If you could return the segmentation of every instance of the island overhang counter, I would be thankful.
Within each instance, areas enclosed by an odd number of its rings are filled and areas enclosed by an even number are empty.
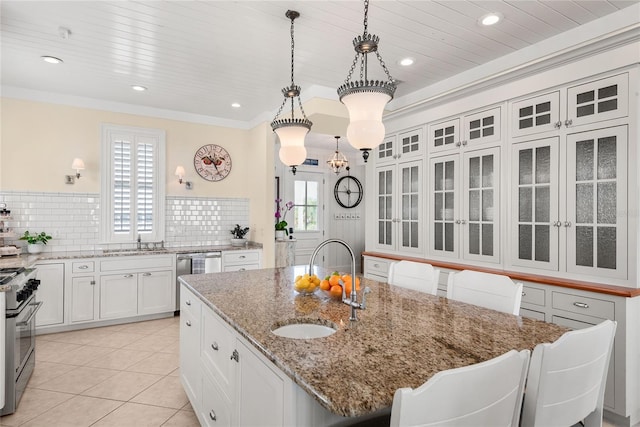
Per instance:
[[[200,300],[204,311],[210,310],[325,409],[341,417],[360,417],[387,409],[391,406],[395,390],[402,387],[418,387],[439,371],[470,365],[496,357],[510,350],[532,349],[539,343],[554,341],[569,329],[557,325],[491,310],[363,278],[362,289],[369,287],[372,291],[367,295],[366,309],[358,311],[358,321],[349,321],[350,307],[318,290],[313,295],[302,295],[294,290],[295,277],[308,272],[308,265],[238,272],[180,276],[180,282]],[[326,337],[311,339],[293,339],[276,336],[271,330],[286,324],[303,322],[319,323],[334,326],[338,332]],[[314,272],[321,278],[331,272],[316,267]]]

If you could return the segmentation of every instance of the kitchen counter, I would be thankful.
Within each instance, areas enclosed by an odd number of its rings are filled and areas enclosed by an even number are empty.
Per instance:
[[[154,250],[150,249],[138,250],[134,249],[116,250],[106,250],[100,249],[85,251],[71,251],[45,252],[38,254],[22,254],[15,256],[6,256],[0,257],[0,268],[27,267],[31,266],[41,260],[58,260],[80,258],[105,257],[135,256],[148,255],[191,253],[200,253],[216,251],[248,250],[257,249],[262,249],[262,244],[249,241],[246,245],[240,246],[223,245],[207,246],[171,247],[163,249]]]
[[[367,309],[357,311],[358,322],[349,322],[349,306],[327,296],[319,289],[315,294],[303,296],[292,290],[295,276],[306,272],[304,266],[238,272],[180,276],[180,281],[197,294],[202,301],[267,358],[324,407],[335,414],[350,417],[362,416],[391,406],[395,390],[402,387],[417,387],[440,371],[485,361],[511,350],[533,349],[538,343],[554,341],[569,329],[557,325],[503,313],[362,278],[362,286],[370,287],[372,292],[367,295]],[[305,321],[335,325],[337,332],[329,337],[305,340],[283,338],[270,333],[276,326]],[[318,268],[317,274],[322,277],[330,272]]]

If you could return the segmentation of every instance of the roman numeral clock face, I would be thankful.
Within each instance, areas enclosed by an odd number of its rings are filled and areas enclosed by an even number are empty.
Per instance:
[[[207,144],[196,151],[194,158],[194,166],[198,174],[204,179],[210,181],[221,181],[230,173],[232,164],[230,155],[223,147],[213,144]]]

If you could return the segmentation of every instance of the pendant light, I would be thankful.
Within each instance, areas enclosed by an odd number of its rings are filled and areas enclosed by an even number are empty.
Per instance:
[[[353,147],[363,151],[363,157],[366,163],[369,156],[369,151],[382,143],[385,135],[385,129],[381,119],[385,106],[393,97],[397,86],[378,51],[379,37],[368,33],[368,16],[369,0],[364,0],[364,33],[353,40],[356,55],[352,64],[345,82],[337,90],[340,101],[347,107],[349,113],[350,121],[347,131],[347,139]],[[387,77],[387,81],[379,80],[369,80],[368,71],[368,54],[375,53],[375,54]],[[352,81],[352,75],[359,62],[360,80]]]
[[[304,146],[304,141],[306,134],[311,130],[312,122],[307,119],[300,100],[300,94],[301,88],[294,83],[294,20],[301,15],[296,11],[288,10],[285,15],[291,22],[291,85],[282,89],[284,99],[274,119],[271,123],[272,130],[278,135],[281,147],[279,151],[279,157],[282,162],[291,168],[293,174],[295,175],[296,171],[296,167],[304,162],[306,158],[306,149]],[[290,100],[291,110],[291,115],[287,118],[279,118],[288,100]],[[297,98],[299,108],[301,113],[301,117],[296,118],[294,111],[294,98]]]
[[[336,142],[336,149],[334,153],[327,162],[327,163],[334,173],[339,174],[343,168],[348,166],[348,161],[346,157],[343,153],[339,152],[338,145],[339,140],[340,136],[335,136]]]

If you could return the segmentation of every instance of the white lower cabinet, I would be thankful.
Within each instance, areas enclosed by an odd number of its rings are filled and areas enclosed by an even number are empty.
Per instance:
[[[100,319],[118,318],[132,316],[137,314],[138,301],[137,278],[135,274],[117,274],[113,275],[100,276],[100,311],[99,315]]]
[[[257,250],[234,250],[232,251],[224,251],[222,254],[222,271],[227,272],[252,270],[261,268],[261,251]]]
[[[200,348],[201,330],[200,323],[201,305],[197,297],[187,290],[183,288],[181,289],[180,320],[180,340],[179,344],[180,358],[180,377],[185,391],[190,401],[195,403],[202,395],[202,378],[200,364]]]
[[[36,293],[36,300],[43,303],[36,316],[36,327],[61,324],[64,322],[64,264],[59,263],[53,264],[36,264],[37,272],[37,278],[41,281]]]
[[[138,308],[137,313],[141,315],[172,311],[175,307],[172,296],[175,294],[175,285],[173,280],[171,271],[159,271],[153,272],[138,273],[137,277],[138,281]]]
[[[224,394],[212,379],[207,375],[202,375],[202,401],[198,412],[198,416],[203,426],[221,426],[244,425],[250,425],[233,423],[232,411],[231,404]],[[253,425],[263,425],[260,422]]]
[[[388,276],[388,272],[389,266],[393,261],[387,259],[368,256],[363,256],[364,260],[364,277],[370,279],[382,282],[387,282]]]
[[[96,304],[99,300],[99,296],[96,292],[96,281],[94,276],[87,276],[85,277],[72,277],[70,287],[70,323],[83,322],[97,320],[97,313]]]

